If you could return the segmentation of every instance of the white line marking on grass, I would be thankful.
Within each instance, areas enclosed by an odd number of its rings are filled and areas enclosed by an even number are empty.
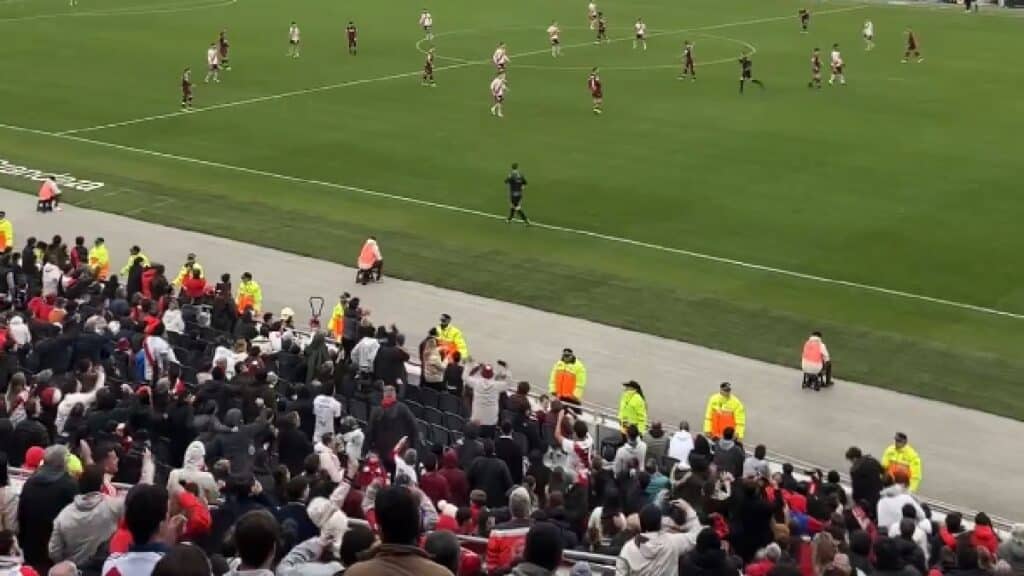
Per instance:
[[[221,2],[206,4],[200,4],[192,6],[186,6],[172,4],[164,5],[171,7],[164,9],[133,7],[103,11],[73,12],[66,12],[9,18],[0,18],[0,24],[11,22],[18,22],[69,17],[89,17],[122,16],[181,13],[228,6],[237,3],[239,0],[226,0]]]
[[[532,227],[663,252],[726,265],[823,284],[842,287],[1000,317],[1024,320],[1024,314],[867,284],[821,276],[748,262],[732,258],[725,257],[586,230],[538,222],[534,222]],[[76,136],[0,123],[0,128],[21,132],[63,139],[123,151],[285,181],[334,189],[421,206],[494,220],[504,220],[506,216],[463,207],[326,181],[303,178],[261,170],[118,144]]]
[[[228,102],[185,111],[177,111],[88,127],[71,129],[58,132],[57,135],[71,135],[177,117],[250,104],[322,92],[347,87],[414,76],[420,74],[421,70],[407,72],[379,77],[341,82],[307,89],[302,89]],[[792,19],[793,15],[787,15],[675,30],[671,30],[648,35],[650,36],[695,32]],[[489,63],[491,59],[470,61],[461,59],[455,64],[435,68],[435,72]],[[865,8],[869,5],[861,4],[837,9],[818,12],[818,15],[846,12]],[[531,51],[510,55],[510,59],[521,58],[539,54],[548,54],[551,48]],[[590,46],[591,42],[566,45],[562,48]],[[625,36],[608,41],[615,42],[631,39]],[[420,48],[422,40],[417,43],[417,49],[423,52]],[[228,0],[233,3],[238,0]]]
[[[187,111],[177,111],[89,127],[67,130],[55,133],[61,136],[88,132],[142,123],[157,120],[195,114],[249,104],[332,90],[340,88],[408,77],[420,74],[421,70],[401,73],[378,77],[353,80],[312,88],[295,90],[287,92],[255,97],[197,108]],[[464,67],[476,64],[479,62],[467,62],[434,68],[439,71]]]

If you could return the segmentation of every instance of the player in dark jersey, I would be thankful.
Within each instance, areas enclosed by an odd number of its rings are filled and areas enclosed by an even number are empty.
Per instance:
[[[357,29],[353,22],[349,20],[346,30],[348,49],[349,54],[353,55],[357,55],[357,46],[358,34]]]
[[[231,70],[228,54],[230,45],[226,37],[226,30],[222,30],[219,35],[218,42],[218,49],[220,57],[220,65],[223,70],[227,71]]]
[[[182,100],[181,105],[183,110],[191,110],[193,98],[192,91],[193,84],[191,78],[191,71],[190,67],[186,67],[183,71],[181,82]]]
[[[757,85],[762,89],[764,89],[764,85],[760,80],[753,78],[752,71],[752,61],[747,53],[743,53],[739,61],[741,68],[741,76],[739,82],[739,90],[742,95],[744,91],[745,82],[749,81]]]
[[[811,15],[809,10],[805,8],[801,8],[798,13],[801,29],[801,33],[807,33],[808,31],[810,17]]]
[[[599,69],[594,67],[588,78],[587,84],[592,96],[593,108],[593,113],[599,115],[603,113],[603,89],[601,80],[599,74]]]
[[[902,60],[903,63],[907,63],[909,58],[912,56],[917,59],[918,63],[923,62],[923,58],[920,53],[917,39],[913,31],[909,27],[906,31],[906,48],[904,56]]]
[[[602,42],[608,42],[607,31],[607,22],[602,12],[598,12],[597,19],[597,36],[595,41],[595,45]]]
[[[504,182],[509,187],[510,208],[506,223],[511,223],[517,214],[528,227],[530,223],[522,207],[523,195],[524,188],[527,184],[527,179],[518,171],[518,163],[513,163],[511,167],[511,171]]]
[[[426,55],[422,77],[422,85],[427,86],[436,87],[433,73],[434,69],[434,48],[430,48]]]
[[[693,44],[688,40],[684,42],[683,61],[683,69],[681,74],[679,77],[680,80],[685,79],[688,75],[692,82],[696,80],[694,59],[693,52]]]
[[[809,89],[811,87],[821,88],[821,71],[822,65],[820,55],[820,51],[817,47],[813,49],[811,57],[811,67],[812,77],[808,85]]]

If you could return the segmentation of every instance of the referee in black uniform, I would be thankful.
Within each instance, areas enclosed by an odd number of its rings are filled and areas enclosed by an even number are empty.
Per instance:
[[[522,208],[523,192],[528,180],[518,171],[518,163],[513,163],[511,167],[511,171],[505,181],[509,188],[510,206],[508,217],[506,222],[511,224],[517,213],[522,220],[527,225],[531,224]]]

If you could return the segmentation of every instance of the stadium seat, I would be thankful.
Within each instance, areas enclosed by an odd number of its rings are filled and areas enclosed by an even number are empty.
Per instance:
[[[451,441],[453,446],[461,442],[464,436],[463,432],[460,430],[449,430],[450,438],[451,436]]]
[[[413,385],[406,385],[404,388],[404,396],[403,401],[407,402],[416,402],[422,404],[420,400],[420,387]]]
[[[407,400],[406,399],[405,403],[409,408],[415,417],[419,419],[424,417],[424,406],[418,402]]]
[[[358,398],[353,397],[353,398],[348,399],[348,414],[358,420],[365,421],[369,421],[369,407],[366,401]]]
[[[433,445],[438,446],[445,446],[449,445],[449,433],[448,429],[440,425],[432,424],[430,427],[430,440]]]
[[[429,423],[439,425],[444,425],[444,414],[436,408],[426,405],[423,408],[423,419]]]
[[[438,395],[438,408],[443,412],[448,413],[462,415],[463,409],[463,404],[462,399],[450,393],[445,392]]]
[[[423,387],[419,389],[420,395],[420,401],[425,407],[438,408],[439,404],[438,400],[440,395],[437,391],[430,388]]]
[[[419,437],[422,442],[430,444],[430,424],[420,419],[416,419],[416,425]]]
[[[467,421],[461,416],[455,413],[448,412],[444,412],[444,426],[450,430],[464,430]]]

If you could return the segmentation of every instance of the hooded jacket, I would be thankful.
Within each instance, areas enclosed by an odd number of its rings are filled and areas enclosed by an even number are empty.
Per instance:
[[[392,404],[374,408],[370,416],[366,436],[370,449],[375,451],[384,459],[390,459],[392,449],[404,435],[408,437],[407,447],[414,448],[419,446],[418,431],[416,425],[416,418],[408,407],[399,401]]]
[[[662,531],[663,532],[646,532],[627,542],[623,547],[619,555],[621,561],[616,563],[616,576],[677,576],[679,566],[679,558],[693,549],[696,545],[697,531],[674,533]]]
[[[368,558],[353,565],[345,571],[346,576],[451,576],[451,572],[446,568],[432,561],[425,552],[416,547],[391,544],[383,544],[370,550]]]
[[[289,552],[281,561],[276,568],[276,576],[333,576],[343,570],[343,566],[338,562],[334,561],[325,563],[318,561],[324,551],[318,537],[305,540],[294,547]]]
[[[877,525],[881,527],[887,527],[897,523],[902,519],[902,506],[909,504],[915,507],[916,518],[926,518],[925,513],[918,502],[905,486],[897,484],[881,490],[880,499],[877,504]]]
[[[467,506],[469,503],[469,487],[466,472],[459,467],[458,456],[456,452],[452,450],[446,450],[442,456],[442,467],[438,473],[446,479],[450,497],[450,501],[457,506]]]
[[[118,521],[124,509],[124,498],[108,497],[99,492],[75,496],[73,502],[65,507],[55,519],[48,547],[50,559],[54,562],[69,560],[81,566],[113,535],[117,528]]]
[[[720,470],[729,472],[735,478],[741,478],[743,474],[744,463],[746,455],[743,449],[733,441],[722,439],[717,442],[713,462]]]
[[[633,462],[636,462],[638,470],[642,470],[646,460],[647,447],[645,442],[638,437],[635,442],[628,441],[617,449],[615,455],[613,463],[613,472],[615,476],[628,472]]]
[[[172,470],[168,477],[167,489],[169,493],[182,482],[193,483],[197,486],[207,502],[215,502],[219,497],[219,489],[216,481],[210,472],[205,471],[205,448],[201,441],[193,441],[188,446],[185,453],[183,468]]]
[[[48,544],[53,527],[53,523],[65,506],[72,503],[77,492],[77,484],[66,472],[64,466],[53,468],[44,464],[42,468],[27,480],[23,486],[19,506],[19,541],[22,545],[26,562],[31,565],[48,565]]]

